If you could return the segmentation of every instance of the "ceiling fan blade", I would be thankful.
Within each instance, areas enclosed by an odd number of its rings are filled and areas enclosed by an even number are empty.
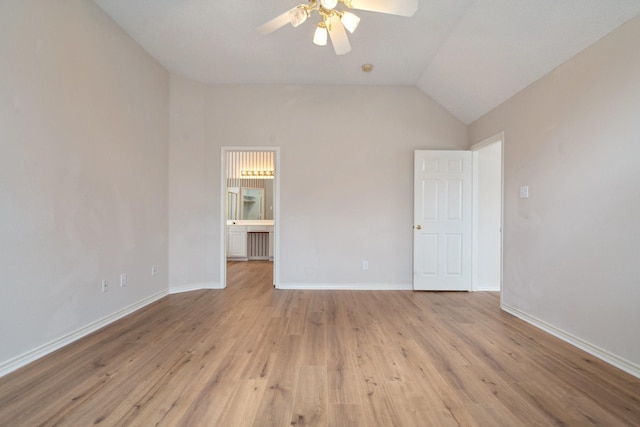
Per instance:
[[[290,14],[291,10],[289,10],[271,20],[265,23],[256,29],[257,32],[263,35],[268,34],[286,25],[287,24],[291,23],[291,16]]]
[[[409,17],[414,15],[418,7],[418,0],[351,0],[351,8],[356,9],[370,11]]]
[[[330,20],[329,31],[329,35],[335,51],[336,55],[343,55],[351,51],[351,47],[347,36],[346,31],[342,23],[339,18],[335,16],[331,16]]]

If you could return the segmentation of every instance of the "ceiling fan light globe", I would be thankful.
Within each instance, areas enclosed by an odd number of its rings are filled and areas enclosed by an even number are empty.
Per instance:
[[[295,28],[299,26],[307,20],[308,14],[306,10],[302,7],[296,7],[289,12],[290,17],[291,25]]]
[[[320,2],[321,6],[325,9],[330,10],[334,9],[337,5],[338,4],[338,0],[320,0]]]
[[[326,27],[324,27],[318,26],[315,31],[314,37],[313,39],[313,43],[320,46],[325,46],[327,43],[327,31]]]
[[[345,28],[351,33],[353,33],[358,26],[360,21],[360,18],[354,14],[347,11],[346,11],[342,13],[341,21]]]

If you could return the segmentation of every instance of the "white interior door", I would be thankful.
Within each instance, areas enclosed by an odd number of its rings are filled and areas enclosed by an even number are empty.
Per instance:
[[[470,151],[430,150],[416,150],[414,158],[414,255],[413,265],[414,273],[413,282],[415,290],[454,291],[467,291],[471,289],[472,219],[472,155]]]

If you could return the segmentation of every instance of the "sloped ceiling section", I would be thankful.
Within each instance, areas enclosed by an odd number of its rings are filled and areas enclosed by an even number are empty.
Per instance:
[[[478,118],[595,42],[640,12],[640,1],[520,0],[475,1],[444,42],[436,56],[429,63],[417,83],[418,87],[435,99],[462,121],[468,124]]]
[[[171,72],[207,83],[264,84],[323,84],[416,85],[466,124],[471,122],[636,15],[640,14],[640,0],[419,0],[418,12],[410,18],[360,11],[361,23],[355,33],[349,35],[352,52],[336,57],[331,46],[319,47],[312,43],[317,18],[312,17],[297,29],[287,26],[263,37],[255,31],[258,26],[303,1],[299,0],[236,0],[227,2],[219,0],[93,0],[146,50]],[[372,73],[363,73],[360,66],[371,62],[374,66]]]

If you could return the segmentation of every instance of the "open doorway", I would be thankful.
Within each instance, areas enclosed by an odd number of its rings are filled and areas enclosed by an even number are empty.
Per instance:
[[[222,161],[220,202],[221,208],[221,284],[226,288],[228,263],[234,263],[235,270],[254,261],[272,263],[273,271],[273,285],[277,286],[279,274],[279,261],[279,148],[271,147],[222,147],[221,154]]]
[[[502,253],[503,184],[503,146],[504,134],[500,133],[470,148],[473,153],[473,212],[472,277],[472,291],[500,291],[502,282]]]

